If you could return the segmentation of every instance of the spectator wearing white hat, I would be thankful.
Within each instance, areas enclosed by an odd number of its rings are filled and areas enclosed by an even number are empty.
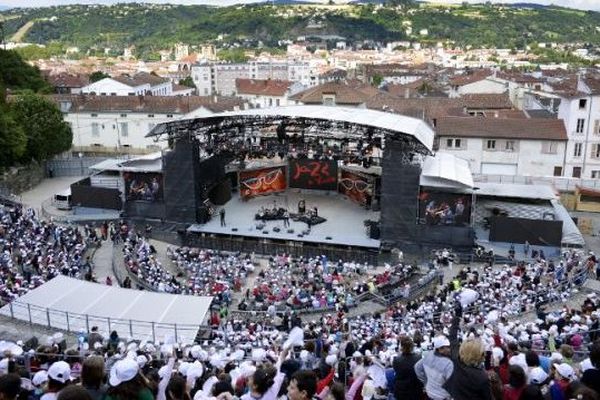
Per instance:
[[[450,347],[450,341],[444,335],[433,338],[433,346],[434,350],[416,363],[414,369],[418,378],[424,385],[427,396],[432,400],[445,400],[450,398],[450,394],[444,389],[444,385],[453,373],[454,366],[450,357],[451,348]]]
[[[70,383],[71,377],[71,369],[68,363],[61,361],[57,361],[52,364],[48,370],[48,374],[47,392],[42,396],[40,400],[53,400],[57,399],[59,392]]]
[[[148,387],[147,381],[139,372],[139,367],[136,361],[129,358],[117,361],[110,371],[109,384],[110,386],[107,392],[106,400],[153,400],[154,398]]]
[[[576,380],[575,370],[567,363],[562,363],[555,366],[555,379],[554,383],[550,387],[550,394],[552,400],[567,400],[567,391],[572,383],[572,382]]]

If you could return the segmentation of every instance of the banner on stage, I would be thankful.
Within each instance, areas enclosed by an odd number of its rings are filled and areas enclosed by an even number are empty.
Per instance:
[[[339,192],[354,201],[363,206],[370,206],[371,204],[375,179],[373,176],[357,173],[346,169],[342,169],[338,187]]]
[[[239,171],[239,177],[240,193],[242,198],[249,198],[279,192],[285,191],[287,183],[286,172],[286,168],[283,166],[280,167],[266,168],[254,170]]]
[[[163,200],[163,178],[161,173],[139,173],[125,172],[123,175],[125,185],[126,201],[136,201],[141,200],[146,201],[157,202]]]
[[[331,160],[294,159],[293,159],[289,163],[290,178],[289,185],[292,188],[319,190],[330,190],[335,191],[337,187],[337,180],[338,170],[337,161]]]
[[[471,207],[469,195],[464,194],[433,191],[425,189],[421,189],[419,197],[419,223],[434,226],[465,226],[470,224]]]

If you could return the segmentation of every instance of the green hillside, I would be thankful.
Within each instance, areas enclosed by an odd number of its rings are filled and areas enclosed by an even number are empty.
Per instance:
[[[458,45],[466,45],[505,48],[519,48],[538,42],[576,42],[600,45],[600,13],[580,11],[555,7],[515,7],[491,5],[440,6],[423,4],[406,7],[390,7],[382,8],[372,5],[320,7],[312,6],[274,6],[261,5],[218,8],[196,6],[129,4],[110,6],[79,5],[31,9],[13,9],[0,13],[0,20],[4,20],[5,36],[10,37],[29,22],[35,21],[21,41],[77,47],[83,50],[111,48],[119,49],[132,44],[136,46],[139,54],[147,54],[180,42],[194,45],[216,40],[221,35],[225,35],[224,43],[237,43],[247,47],[257,47],[259,40],[266,47],[277,47],[279,40],[293,40],[300,36],[334,35],[345,37],[349,42],[367,40],[381,41],[417,39],[423,42],[453,41]],[[427,35],[418,35],[422,29],[427,29]],[[410,26],[412,33],[408,36],[406,31]]]

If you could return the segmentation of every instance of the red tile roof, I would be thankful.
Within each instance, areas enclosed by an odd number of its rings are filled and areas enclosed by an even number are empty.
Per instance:
[[[438,119],[436,129],[437,136],[444,137],[450,136],[457,137],[492,138],[546,140],[567,141],[568,139],[565,127],[562,120],[554,119],[516,119],[494,118],[454,117],[444,117]]]
[[[289,89],[295,82],[284,80],[273,80],[269,79],[265,80],[238,78],[236,80],[236,89],[238,94],[252,95],[271,96],[280,97],[284,96]]]
[[[500,94],[492,94],[488,93],[480,94],[470,94],[462,95],[461,98],[462,101],[465,106],[471,109],[512,109],[513,105],[509,97],[508,92]]]
[[[330,82],[319,85],[302,92],[296,94],[290,97],[293,100],[298,101],[304,104],[322,104],[324,95],[335,95],[335,104],[357,105],[365,103],[369,99],[379,93],[379,90],[369,85],[364,84],[357,81],[337,81],[335,82]]]
[[[140,86],[146,84],[150,84],[150,86],[154,86],[162,84],[170,81],[166,78],[144,72],[140,72],[132,76],[126,75],[117,76],[112,78],[112,79],[131,87],[135,87]]]
[[[71,107],[69,112],[79,112],[83,113],[94,112],[100,113],[105,112],[143,113],[170,114],[185,114],[203,107],[215,112],[230,111],[236,108],[243,108],[244,104],[244,100],[233,97],[193,96],[87,96],[83,95],[73,96],[64,96],[57,95],[49,97],[57,103],[64,102],[71,102]]]
[[[82,75],[74,75],[65,73],[61,73],[56,75],[48,75],[47,79],[50,84],[51,85],[56,88],[80,88],[85,86],[89,84],[89,77]]]

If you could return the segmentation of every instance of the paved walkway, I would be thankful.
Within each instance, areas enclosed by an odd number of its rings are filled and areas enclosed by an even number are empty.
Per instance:
[[[107,240],[108,241],[103,241],[101,246],[94,252],[93,258],[94,272],[99,283],[104,283],[107,277],[111,278],[113,282],[117,282],[112,269],[113,245],[111,241]]]

